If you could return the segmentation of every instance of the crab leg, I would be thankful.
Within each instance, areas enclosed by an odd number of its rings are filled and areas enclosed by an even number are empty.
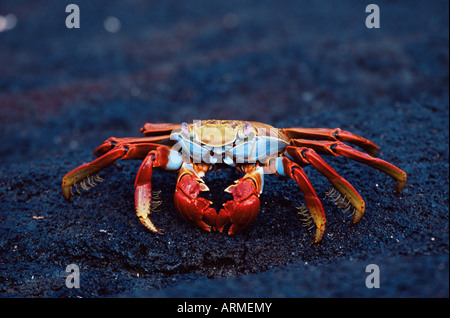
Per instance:
[[[146,136],[151,136],[170,135],[171,130],[179,129],[181,126],[181,124],[165,123],[147,123],[139,130]]]
[[[65,175],[62,180],[62,191],[63,195],[66,199],[70,199],[72,195],[72,186],[75,186],[91,176],[95,176],[99,171],[112,164],[118,159],[123,157],[126,154],[127,150],[125,147],[121,146],[112,150],[95,160],[89,163],[84,164],[76,168]]]
[[[341,155],[362,163],[366,164],[387,174],[397,181],[396,191],[399,192],[405,187],[407,175],[404,171],[384,160],[372,157],[365,153],[348,146],[341,142],[337,141],[324,141],[316,140],[294,139],[293,144],[299,147],[305,147],[310,148],[321,154],[337,156]]]
[[[92,162],[81,165],[68,173],[63,177],[62,184],[62,189],[63,195],[66,199],[70,199],[72,195],[72,186],[77,187],[77,184],[81,184],[82,188],[89,188],[84,184],[88,181],[88,184],[93,183],[90,179],[103,169],[113,164],[118,159],[144,159],[149,152],[158,148],[159,147],[164,147],[169,151],[169,147],[151,143],[129,144],[122,143],[116,146],[112,149],[108,151]]]
[[[135,185],[135,203],[136,215],[144,226],[151,231],[157,233],[163,233],[156,228],[148,217],[151,212],[152,205],[155,205],[156,202],[152,202],[152,192],[151,181],[153,168],[158,168],[166,170],[178,170],[181,165],[181,155],[177,152],[170,150],[166,147],[158,147],[157,149],[149,152],[143,161],[136,176]]]
[[[283,130],[287,136],[291,139],[301,139],[324,140],[341,141],[345,141],[351,143],[360,147],[372,156],[375,156],[379,148],[372,142],[360,136],[344,130],[342,130],[339,128],[332,129],[326,128],[298,128],[288,128]]]
[[[297,182],[300,189],[304,196],[305,201],[312,218],[312,219],[316,226],[316,230],[314,243],[319,243],[323,236],[325,230],[326,216],[321,202],[303,169],[296,163],[285,157],[280,157],[276,159],[275,165],[276,173],[279,175],[289,177]]]
[[[333,184],[333,186],[344,196],[339,201],[336,199],[335,201],[340,202],[342,200],[346,205],[344,208],[348,210],[350,208],[350,204],[355,208],[353,215],[352,224],[356,223],[361,219],[364,214],[365,208],[365,202],[359,194],[349,182],[341,176],[330,166],[312,149],[301,147],[287,147],[286,151],[290,156],[294,158],[297,163],[302,164],[311,164]]]
[[[171,136],[167,135],[162,136],[142,137],[137,138],[135,137],[126,137],[122,138],[112,137],[104,141],[94,152],[95,156],[99,157],[103,155],[116,147],[124,146],[126,147],[131,145],[131,144],[135,145],[144,144],[159,144],[169,140]],[[142,159],[145,158],[145,154],[144,154]]]

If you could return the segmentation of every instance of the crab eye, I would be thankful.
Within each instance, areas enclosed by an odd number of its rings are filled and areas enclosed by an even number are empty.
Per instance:
[[[184,121],[181,125],[181,129],[184,134],[188,135],[189,133],[189,127],[187,123],[185,122]]]
[[[251,132],[251,127],[252,127],[251,123],[246,123],[243,128],[243,132],[245,136],[248,136]]]

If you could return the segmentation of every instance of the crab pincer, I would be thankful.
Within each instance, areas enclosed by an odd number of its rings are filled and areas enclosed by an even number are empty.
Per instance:
[[[249,226],[254,220],[259,213],[260,205],[259,195],[262,191],[263,183],[263,177],[262,168],[259,167],[248,173],[243,177],[235,182],[237,183],[228,187],[225,191],[233,195],[233,199],[223,204],[224,208],[219,211],[218,218],[220,220],[228,219],[232,224],[227,234],[235,234],[240,232]],[[226,224],[217,224],[217,230],[221,232]]]
[[[178,180],[174,197],[174,202],[177,209],[184,219],[198,226],[202,229],[207,231],[211,231],[212,227],[203,221],[207,220],[210,221],[207,223],[215,223],[215,219],[217,215],[216,211],[209,206],[212,202],[198,196],[201,191],[209,191],[209,188],[204,183],[200,177],[202,175],[202,171],[195,171],[194,165],[190,164],[183,164],[179,174]]]

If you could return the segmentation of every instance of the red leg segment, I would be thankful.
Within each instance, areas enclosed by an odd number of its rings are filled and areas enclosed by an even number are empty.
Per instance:
[[[120,138],[112,137],[103,142],[103,144],[98,147],[94,152],[95,156],[99,157],[103,155],[109,151],[117,147],[123,146],[128,147],[131,145],[138,147],[142,144],[154,144],[155,148],[161,144],[167,143],[170,137],[169,135],[161,135],[163,136],[147,137],[140,137],[136,138],[134,137],[130,137]],[[143,153],[142,159],[146,157],[146,153]],[[138,159],[137,157],[132,159]]]
[[[117,159],[144,159],[150,151],[161,148],[161,151],[169,152],[169,148],[166,146],[150,143],[145,143],[131,144],[121,143],[105,153],[95,160],[89,163],[84,164],[71,171],[64,176],[62,182],[62,189],[63,195],[66,199],[70,199],[72,195],[72,186],[77,187],[77,184],[81,184],[81,187],[86,189],[90,186],[93,186],[93,182],[92,177],[96,175],[101,170],[113,164]]]
[[[360,136],[347,131],[342,130],[339,128],[332,129],[326,128],[288,128],[283,130],[290,139],[301,139],[324,140],[341,141],[345,141],[358,146],[363,149],[372,156],[375,156],[379,148],[372,142]]]
[[[62,184],[62,191],[63,195],[66,199],[70,199],[72,195],[72,186],[76,186],[77,184],[81,184],[85,180],[89,180],[90,176],[95,176],[99,171],[112,164],[118,159],[123,157],[126,154],[127,150],[126,148],[121,146],[114,149],[97,159],[92,162],[84,164],[71,171],[63,177]]]
[[[289,177],[295,180],[304,196],[306,204],[313,220],[316,226],[316,230],[314,242],[319,243],[323,236],[325,229],[326,217],[321,203],[314,189],[307,176],[301,167],[284,156],[282,160],[285,176]]]
[[[146,136],[171,135],[170,134],[170,132],[175,129],[179,129],[181,126],[181,124],[165,123],[147,123],[139,130]]]
[[[135,200],[136,214],[143,225],[153,232],[159,232],[148,217],[151,211],[152,199],[152,190],[151,186],[152,168],[158,168],[165,169],[170,160],[170,148],[166,146],[147,142],[154,139],[144,138],[111,138],[101,145],[96,151],[97,155],[103,153],[99,158],[91,162],[82,165],[68,173],[63,179],[62,184],[62,189],[63,195],[66,199],[70,199],[72,192],[72,186],[76,187],[79,183],[83,189],[87,189],[92,186],[94,181],[93,176],[103,169],[113,164],[118,159],[144,159],[137,174],[135,185]],[[117,145],[112,145],[117,142]]]
[[[162,147],[160,147],[155,150],[150,151],[143,161],[138,171],[135,182],[135,203],[136,215],[144,226],[151,231],[157,233],[163,233],[156,228],[149,218],[151,212],[152,200],[152,192],[151,181],[153,168],[165,168],[169,160],[169,149]]]
[[[335,188],[345,197],[343,199],[355,208],[353,215],[352,224],[356,223],[361,219],[364,214],[365,208],[365,202],[359,194],[349,182],[341,176],[330,166],[312,149],[301,147],[287,147],[286,151],[291,156],[300,164],[311,164],[332,183]],[[344,208],[348,209],[350,206],[348,205]]]
[[[323,141],[315,140],[295,139],[292,141],[295,146],[311,148],[317,152],[323,154],[337,156],[343,155],[356,161],[366,164],[387,174],[397,181],[396,191],[401,191],[405,185],[407,176],[405,172],[388,162],[381,159],[372,157],[365,153],[357,150],[338,141]]]

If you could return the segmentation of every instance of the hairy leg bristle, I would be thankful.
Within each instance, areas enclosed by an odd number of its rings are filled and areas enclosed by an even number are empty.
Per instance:
[[[303,204],[302,206],[296,208],[298,211],[298,215],[300,215],[300,218],[299,218],[301,222],[303,227],[308,227],[308,230],[312,229],[314,226],[313,220],[311,215],[307,207]]]
[[[339,192],[336,188],[332,187],[330,190],[325,193],[331,200],[341,211],[342,213],[346,214],[352,207],[352,203],[348,200],[346,196]],[[352,217],[355,212],[356,208],[353,208],[351,211],[350,216]]]
[[[73,188],[75,188],[76,193],[81,194],[80,187],[79,189],[80,186],[82,190],[87,191],[94,187],[99,183],[103,181],[103,178],[102,178],[97,174],[93,175],[89,175],[80,181],[73,184],[70,188],[71,195],[74,195]]]

